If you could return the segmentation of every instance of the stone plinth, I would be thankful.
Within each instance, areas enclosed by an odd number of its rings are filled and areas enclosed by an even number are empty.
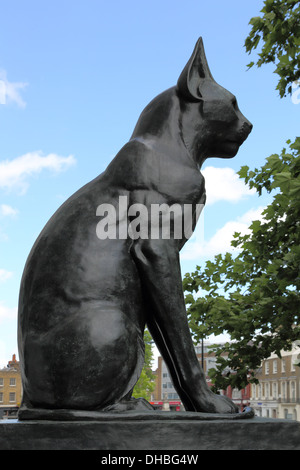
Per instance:
[[[228,420],[220,419],[206,420],[186,419],[181,415],[168,420],[166,412],[163,420],[150,417],[146,419],[130,419],[122,418],[88,421],[28,421],[8,420],[0,421],[0,450],[86,450],[90,449],[99,450],[174,450],[178,451],[185,450],[300,450],[300,422],[276,419],[255,418],[244,420]]]

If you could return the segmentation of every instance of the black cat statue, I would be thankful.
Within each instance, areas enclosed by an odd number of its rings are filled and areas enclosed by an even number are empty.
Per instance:
[[[187,412],[230,414],[238,413],[236,406],[228,398],[211,393],[195,353],[188,325],[182,285],[179,252],[191,234],[205,200],[205,181],[199,169],[207,157],[233,158],[252,129],[252,125],[239,110],[235,96],[215,82],[210,72],[200,38],[176,85],[156,97],[142,112],[131,137],[103,173],[80,189],[61,206],[47,223],[30,252],[22,278],[19,301],[18,339],[23,388],[23,399],[19,412],[19,419],[47,419],[47,413],[54,413],[59,420],[68,409],[74,417],[92,412],[152,411],[152,406],[145,400],[131,398],[132,391],[141,373],[144,360],[143,332],[147,326],[170,372],[175,387]]]

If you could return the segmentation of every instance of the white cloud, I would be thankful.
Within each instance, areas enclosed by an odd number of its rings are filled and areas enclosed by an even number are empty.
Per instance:
[[[189,260],[201,257],[209,258],[221,253],[238,251],[237,249],[231,246],[231,242],[233,239],[233,235],[235,232],[239,232],[243,235],[249,232],[249,227],[254,220],[262,220],[263,218],[262,213],[265,207],[258,207],[260,208],[250,210],[240,217],[233,221],[229,221],[221,228],[207,241],[204,238],[203,231],[199,237],[193,237],[195,241],[191,239],[185,246],[182,252],[181,257],[182,260]]]
[[[26,102],[23,99],[20,94],[20,90],[23,90],[28,84],[24,82],[9,82],[7,78],[7,74],[5,70],[0,70],[0,104],[7,104],[10,102],[14,102],[20,107],[24,108],[26,106]]]
[[[0,189],[7,189],[16,188],[21,189],[22,194],[26,191],[28,184],[27,179],[30,177],[39,173],[44,169],[56,172],[61,172],[75,163],[75,158],[71,155],[67,157],[60,156],[54,153],[43,156],[41,152],[38,151],[25,154],[12,160],[0,161]]]
[[[206,205],[211,205],[219,201],[227,201],[235,203],[246,197],[256,194],[256,189],[250,189],[232,168],[220,168],[209,166],[202,171],[205,181],[207,197]]]
[[[11,278],[13,273],[8,271],[4,269],[0,269],[0,282],[3,282],[10,278]]]
[[[244,224],[247,224],[247,226],[251,225],[252,222],[256,220],[258,220],[262,221],[264,218],[263,214],[262,214],[265,209],[265,207],[261,206],[255,209],[251,209],[248,211],[243,215],[237,219],[240,222]]]
[[[17,307],[13,308],[6,307],[6,306],[1,303],[0,304],[0,324],[2,321],[9,320],[16,320],[17,318]]]
[[[18,212],[18,211],[10,206],[5,204],[1,204],[0,207],[0,215],[5,216],[15,216]]]

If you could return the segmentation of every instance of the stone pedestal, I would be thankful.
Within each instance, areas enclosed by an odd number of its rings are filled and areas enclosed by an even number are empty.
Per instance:
[[[206,450],[300,450],[300,422],[275,419],[255,418],[244,420],[227,420],[223,419],[201,420],[185,418],[182,413],[178,411],[178,418],[168,419],[168,413],[164,414],[164,419],[156,419],[150,416],[146,419],[114,419],[87,421],[30,421],[6,420],[0,421],[0,450],[89,450],[87,449],[118,451],[140,450],[161,451],[178,451],[187,450],[191,451]]]

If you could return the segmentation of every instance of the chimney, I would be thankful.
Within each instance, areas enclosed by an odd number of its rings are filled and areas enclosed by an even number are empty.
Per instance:
[[[8,367],[15,367],[19,365],[18,361],[16,359],[16,354],[13,354],[12,356],[12,360],[10,361],[8,361]]]

